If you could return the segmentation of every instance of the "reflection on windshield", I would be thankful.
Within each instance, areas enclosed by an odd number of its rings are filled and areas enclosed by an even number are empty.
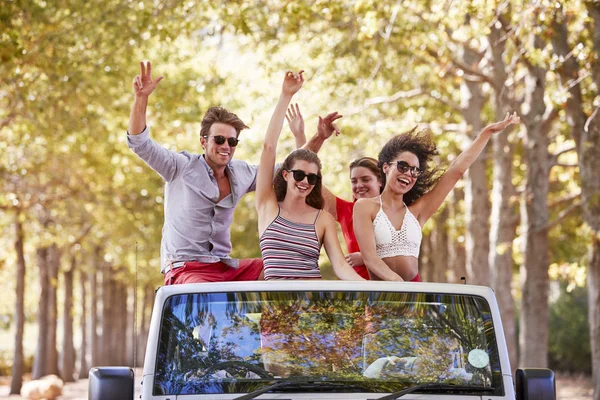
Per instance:
[[[261,292],[257,293],[220,293],[179,295],[170,297],[165,304],[161,326],[154,391],[155,395],[218,393],[244,393],[259,389],[279,379],[305,377],[320,381],[335,381],[360,382],[361,386],[348,386],[347,391],[393,392],[416,383],[437,382],[490,387],[502,393],[500,368],[489,306],[481,297],[416,293],[360,292]]]

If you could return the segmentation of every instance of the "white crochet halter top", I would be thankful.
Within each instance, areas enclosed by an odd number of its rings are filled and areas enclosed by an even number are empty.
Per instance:
[[[380,208],[373,222],[375,240],[376,244],[376,253],[380,258],[384,258],[398,256],[412,256],[418,258],[422,239],[422,232],[421,227],[418,221],[405,204],[406,213],[400,230],[396,230],[383,210],[380,195]]]

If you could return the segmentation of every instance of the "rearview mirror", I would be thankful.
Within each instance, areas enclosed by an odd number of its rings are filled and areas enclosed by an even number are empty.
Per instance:
[[[543,369],[525,368],[516,370],[516,400],[556,400],[555,377],[554,372],[549,369]]]
[[[108,399],[115,400],[132,400],[134,396],[134,370],[128,367],[93,367],[89,373],[89,389],[88,400],[104,400]]]

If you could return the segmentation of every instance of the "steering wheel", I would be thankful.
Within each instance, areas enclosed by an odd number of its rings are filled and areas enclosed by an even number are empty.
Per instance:
[[[245,372],[251,372],[257,374],[260,378],[267,379],[271,379],[275,377],[270,373],[264,369],[254,364],[243,361],[233,360],[229,361],[222,362],[209,366],[204,372],[205,377],[217,371],[221,370],[225,371],[234,377],[245,377]]]

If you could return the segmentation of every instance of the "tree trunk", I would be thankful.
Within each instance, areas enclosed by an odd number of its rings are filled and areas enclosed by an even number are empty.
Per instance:
[[[600,116],[591,117],[589,127],[584,132],[582,139],[580,162],[582,181],[582,191],[584,206],[584,220],[592,230],[589,254],[588,277],[588,300],[590,335],[592,359],[593,399],[600,400],[600,266],[600,176],[598,172],[600,168],[600,157],[598,157],[597,150],[600,146]],[[600,10],[596,22],[596,32],[600,32]],[[600,111],[597,107],[596,112]]]
[[[487,185],[487,178],[485,172],[485,160],[481,159],[474,162],[467,173],[467,181],[465,187],[465,192],[466,224],[467,228],[465,245],[467,278],[471,284],[485,285],[489,285],[489,266],[488,262],[489,250],[489,226],[488,222],[490,206],[488,198],[489,192]]]
[[[131,326],[129,318],[129,306],[128,291],[126,287],[123,283],[119,282],[118,283],[119,296],[121,301],[117,306],[117,311],[120,317],[120,332],[115,336],[118,344],[119,354],[121,357],[121,365],[126,365],[131,366],[131,359],[128,355],[128,351],[127,344],[131,330],[130,329]]]
[[[117,301],[113,305],[113,311],[117,317],[116,324],[117,329],[113,329],[112,336],[112,341],[118,364],[123,365],[127,365],[129,364],[126,353],[126,347],[128,327],[127,320],[128,313],[127,298],[127,293],[126,289],[122,283],[115,279],[114,283],[115,287]]]
[[[147,288],[145,287],[143,292],[141,305],[140,310],[140,322],[139,329],[137,334],[135,346],[136,354],[135,360],[136,366],[142,366],[143,364],[144,357],[143,355],[145,347],[146,333],[145,328],[146,330],[147,318],[146,312],[147,306]]]
[[[521,367],[547,368],[548,318],[548,289],[549,285],[548,268],[548,254],[547,231],[543,226],[544,218],[541,214],[539,194],[534,194],[532,188],[526,191],[521,212],[522,224],[522,229],[524,237],[524,264],[521,268],[522,300],[522,307],[520,319],[520,327],[519,344],[520,350],[519,363]],[[543,191],[540,185],[535,185],[539,191]],[[533,173],[528,173],[528,179],[532,178]],[[528,161],[528,166],[531,166],[531,161]]]
[[[509,359],[514,373],[518,365],[517,354],[517,345],[515,319],[515,306],[512,294],[513,258],[512,245],[516,233],[515,210],[510,201],[511,194],[514,193],[511,174],[513,156],[512,147],[508,140],[508,134],[494,136],[494,165],[492,195],[492,210],[490,234],[490,252],[489,256],[490,272],[490,283],[496,294],[500,310],[503,316],[503,326],[509,352]],[[505,114],[501,111],[497,114]]]
[[[149,284],[145,286],[141,310],[141,320],[137,343],[137,366],[143,366],[145,357],[145,351],[149,333],[149,329],[154,300],[154,288]]]
[[[594,400],[600,400],[600,274],[600,174],[600,158],[597,153],[600,143],[600,109],[596,108],[595,115],[591,116],[582,136],[582,143],[580,147],[580,165],[582,180],[583,213],[585,221],[592,231],[589,254],[588,277],[588,301],[591,348],[592,358],[593,396]],[[595,21],[597,36],[600,36],[600,9]],[[600,45],[596,48],[600,51]]]
[[[455,283],[462,283],[461,278],[466,276],[466,253],[464,243],[464,235],[463,233],[464,227],[461,223],[461,216],[460,205],[464,198],[464,193],[463,189],[455,187],[451,194],[451,199],[447,203],[449,213],[449,217],[448,221],[450,221],[448,233],[449,237],[448,246],[448,250],[450,270],[448,277],[448,282]]]
[[[489,285],[489,267],[488,263],[489,247],[489,193],[486,172],[486,149],[471,166],[467,172],[465,182],[466,244],[466,267],[469,281],[474,284]],[[462,114],[466,122],[470,127],[472,140],[478,135],[482,128],[481,112],[486,101],[481,89],[481,83],[464,80],[461,84],[461,104]],[[481,56],[471,49],[464,47],[462,56],[463,62],[467,65],[475,65],[481,60]]]
[[[60,264],[60,252],[56,244],[52,244],[48,250],[48,278],[49,282],[48,299],[49,306],[47,320],[48,328],[47,345],[46,349],[47,353],[46,358],[46,374],[52,374],[59,375],[59,360],[57,348],[57,318],[58,320],[57,305],[58,273]]]
[[[516,232],[516,207],[512,204],[511,197],[516,194],[512,182],[512,167],[514,152],[514,146],[509,140],[509,132],[504,132],[493,137],[493,158],[494,162],[493,175],[489,257],[490,273],[490,284],[496,294],[500,310],[503,316],[503,328],[507,344],[511,367],[514,373],[518,365],[518,343],[516,334],[515,303],[512,295],[513,261],[512,247]],[[506,113],[512,111],[509,106],[510,100],[508,96],[510,89],[505,86],[508,79],[503,58],[505,49],[503,35],[499,28],[492,24],[490,28],[490,50],[492,59],[493,75],[496,91],[494,99],[497,120],[502,119]]]
[[[545,71],[541,67],[529,66],[529,73],[525,77],[525,101],[522,115],[525,128],[525,147],[527,171],[526,185],[522,205],[522,225],[524,265],[521,269],[522,291],[522,309],[520,317],[519,354],[519,366],[528,367],[546,368],[548,363],[548,299],[549,283],[548,268],[549,262],[547,228],[549,212],[547,202],[551,161],[548,151],[548,133],[553,120],[544,103],[545,81]],[[534,37],[534,46],[540,50],[545,44],[540,37]]]
[[[118,364],[127,365],[126,355],[127,327],[127,297],[124,289],[124,285],[116,279],[113,282],[116,301],[112,303],[113,314],[116,317],[114,326],[118,329],[113,329],[111,333],[111,338],[112,347],[114,350],[115,360]]]
[[[81,312],[80,321],[81,333],[80,356],[80,363],[78,377],[80,379],[87,379],[88,377],[89,366],[87,360],[88,343],[87,336],[88,336],[87,321],[88,316],[87,309],[87,289],[86,285],[87,281],[87,275],[81,267],[79,271],[81,299]]]
[[[596,400],[600,399],[600,313],[597,311],[600,310],[600,233],[596,231],[592,238],[592,243],[590,247],[590,263],[588,267],[588,301],[589,307],[588,311],[589,319],[591,348],[592,368],[592,382],[594,390],[593,398]]]
[[[126,324],[127,328],[126,345],[126,355],[127,365],[133,366],[135,362],[134,357],[134,353],[135,337],[139,328],[135,314],[137,311],[137,300],[136,296],[137,292],[137,287],[130,287],[124,286],[127,302],[127,311]],[[137,280],[134,284],[137,285]]]
[[[580,69],[577,58],[568,56],[572,53],[568,40],[567,26],[563,12],[559,9],[555,13],[552,23],[552,42],[555,52],[565,60],[558,71],[565,83],[569,88],[569,96],[566,102],[567,121],[571,127],[572,135],[576,143],[582,184],[583,218],[592,231],[589,253],[588,278],[588,300],[590,335],[592,358],[592,375],[594,391],[593,399],[600,400],[600,316],[598,310],[600,310],[600,176],[598,172],[600,168],[600,159],[597,154],[600,146],[600,110],[597,106],[588,118],[585,112],[583,97],[579,81]],[[594,49],[596,53],[600,52],[600,5],[594,2],[587,2],[586,6],[589,14],[593,21],[592,34]],[[592,76],[597,88],[600,87],[600,66],[596,61],[594,74]]]
[[[73,277],[77,262],[75,254],[71,254],[71,267],[64,271],[63,275],[64,279],[64,297],[63,320],[63,340],[61,366],[61,377],[64,382],[75,382],[74,375],[75,368],[74,364],[75,360],[75,353],[73,339]]]
[[[15,251],[17,256],[16,275],[16,298],[15,315],[14,319],[15,323],[15,335],[13,363],[11,371],[11,377],[10,394],[19,394],[21,389],[24,370],[23,337],[24,333],[24,319],[25,277],[26,267],[24,255],[24,233],[21,218],[21,213],[18,209],[15,216],[15,232],[16,236],[15,243]]]
[[[423,235],[420,253],[418,262],[419,268],[419,273],[423,281],[430,282],[432,279],[432,260],[431,258],[432,254],[432,250],[431,235],[432,234],[428,233]]]
[[[111,315],[111,305],[114,300],[114,293],[112,293],[111,276],[111,268],[109,264],[105,262],[102,262],[102,281],[101,285],[102,291],[102,317],[100,322],[102,331],[100,342],[99,365],[111,365],[110,360],[113,349],[111,349],[111,326],[114,326],[114,315]]]
[[[113,273],[111,274],[110,285],[110,291],[111,295],[110,300],[110,314],[112,319],[109,323],[108,327],[109,339],[109,351],[111,355],[109,362],[111,364],[121,364],[121,356],[119,338],[125,340],[124,333],[120,330],[122,329],[121,316],[119,312],[119,306],[122,300],[121,297],[120,289],[115,278],[116,272],[113,266]]]
[[[100,365],[99,362],[99,351],[100,341],[98,335],[98,304],[100,300],[98,293],[98,272],[101,268],[100,253],[100,247],[96,246],[92,254],[93,258],[91,262],[92,267],[89,276],[91,293],[90,304],[91,308],[90,313],[90,324],[91,358],[91,365],[92,367]]]
[[[32,379],[38,379],[47,374],[46,363],[47,365],[47,342],[48,330],[49,290],[48,267],[48,247],[41,247],[36,250],[36,261],[38,265],[40,285],[40,298],[38,306],[38,312],[37,319],[38,327],[37,346],[34,358],[34,363],[32,373]]]
[[[448,238],[448,233],[446,223],[449,214],[448,207],[444,206],[437,214],[435,218],[435,228],[431,231],[432,247],[432,253],[430,257],[432,260],[432,282],[448,282],[447,273],[449,269]]]
[[[110,365],[122,363],[124,359],[126,327],[124,321],[126,318],[126,305],[123,303],[124,299],[122,287],[117,280],[117,271],[109,263],[104,263],[103,271],[102,294],[102,302],[103,306],[102,317],[102,357],[101,359],[102,365]]]
[[[128,288],[125,284],[121,284],[123,297],[124,317],[123,324],[124,328],[123,332],[126,332],[126,335],[123,339],[123,343],[124,351],[123,351],[125,363],[123,365],[133,366],[133,334],[134,330],[133,317],[133,298],[134,288]]]

